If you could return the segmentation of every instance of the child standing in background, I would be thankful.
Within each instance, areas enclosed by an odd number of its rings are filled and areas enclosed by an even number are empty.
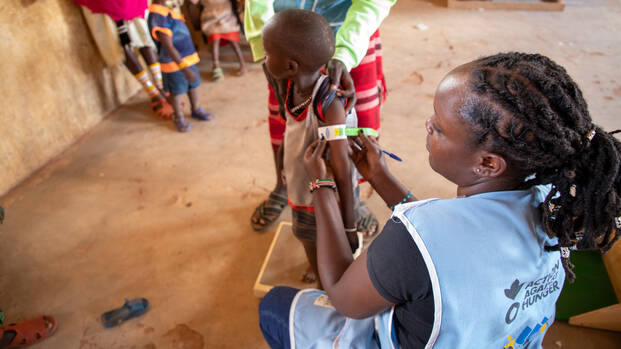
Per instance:
[[[240,25],[239,20],[233,8],[235,0],[190,0],[192,5],[200,7],[200,29],[207,38],[212,47],[213,67],[212,73],[214,82],[221,81],[224,77],[223,72],[220,67],[219,56],[219,47],[227,43],[231,44],[239,61],[239,69],[236,74],[241,77],[246,71],[246,65],[239,45],[240,39],[239,33],[240,29]],[[197,11],[190,11],[195,13]]]
[[[213,120],[213,115],[199,106],[196,88],[201,84],[200,75],[196,65],[199,61],[199,57],[195,49],[183,16],[165,6],[166,0],[154,0],[149,9],[148,23],[151,34],[157,42],[160,63],[163,76],[164,90],[171,94],[174,113],[173,121],[179,132],[191,132],[191,127],[184,117],[181,102],[181,95],[187,92],[191,105],[191,117],[203,121]]]
[[[85,6],[94,13],[106,14],[116,23],[119,39],[125,55],[125,65],[140,83],[151,99],[151,108],[154,113],[166,120],[172,116],[173,110],[162,94],[163,87],[161,69],[155,51],[155,47],[145,21],[146,10],[148,6],[147,0],[125,0],[121,1],[87,0],[74,0],[75,4]],[[152,76],[153,81],[138,59],[138,52],[143,57]]]

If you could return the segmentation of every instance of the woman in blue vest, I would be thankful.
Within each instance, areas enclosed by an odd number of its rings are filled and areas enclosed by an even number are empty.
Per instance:
[[[353,260],[343,229],[338,206],[331,188],[320,188],[313,191],[317,225],[317,248],[319,273],[326,292],[278,287],[269,292],[260,305],[261,330],[272,347],[353,348],[539,348],[546,331],[554,319],[555,305],[565,278],[574,279],[568,252],[573,249],[609,249],[615,241],[621,224],[621,143],[610,133],[593,124],[581,91],[564,69],[546,57],[536,54],[508,53],[483,58],[461,66],[450,72],[439,85],[434,100],[434,115],[426,122],[429,163],[434,170],[457,185],[457,198],[418,201],[388,171],[378,144],[362,135],[356,140],[362,150],[351,149],[357,168],[394,212],[381,234],[359,258]],[[318,141],[309,147],[304,159],[310,179],[325,178],[327,172],[323,157],[327,141]]]

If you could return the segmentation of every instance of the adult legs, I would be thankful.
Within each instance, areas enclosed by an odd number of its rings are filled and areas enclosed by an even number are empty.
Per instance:
[[[267,200],[263,201],[255,210],[251,218],[251,223],[255,231],[260,231],[268,226],[277,219],[284,208],[287,204],[287,194],[286,185],[282,178],[282,170],[278,160],[280,148],[283,139],[285,127],[285,120],[279,115],[279,105],[275,93],[268,84],[269,91],[268,104],[268,122],[275,167],[276,180],[276,184],[269,196]]]

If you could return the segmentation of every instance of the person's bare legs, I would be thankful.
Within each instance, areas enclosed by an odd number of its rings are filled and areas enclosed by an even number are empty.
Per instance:
[[[213,65],[212,69],[213,75],[213,79],[214,81],[218,81],[222,79],[223,78],[223,74],[221,68],[220,69],[219,54],[220,40],[218,39],[216,40],[215,40],[211,43],[212,47],[212,55]]]
[[[189,88],[188,92],[188,96],[190,101],[191,106],[191,110],[192,112],[196,112],[200,107],[198,100],[198,98],[196,88]]]
[[[309,264],[309,266],[302,276],[300,280],[306,283],[311,283],[318,282],[319,286],[317,287],[322,290],[321,281],[319,277],[317,263],[316,242],[304,240],[299,240],[302,242]]]
[[[140,62],[134,53],[133,49],[129,45],[125,45],[123,48],[125,56],[125,65],[131,73],[135,76],[144,70]],[[151,102],[156,102],[160,100],[163,96],[159,93],[156,95],[151,97]],[[142,55],[142,50],[141,53]]]
[[[185,120],[184,116],[181,102],[182,96],[181,94],[177,95],[171,95],[170,100],[174,110],[173,121],[179,132],[187,132],[191,130],[190,123]]]
[[[144,59],[147,64],[150,67],[155,64],[158,63],[158,59],[155,50],[154,51],[152,47],[147,46],[139,48],[139,51],[141,55]],[[158,89],[163,95],[163,88],[161,80],[159,82],[157,78],[154,75],[155,85]],[[161,71],[160,73],[160,79],[161,77]]]
[[[240,64],[239,67],[238,71],[236,73],[237,76],[241,76],[245,74],[247,70],[246,67],[245,61],[239,45],[237,42],[231,41],[230,43],[232,46]]]

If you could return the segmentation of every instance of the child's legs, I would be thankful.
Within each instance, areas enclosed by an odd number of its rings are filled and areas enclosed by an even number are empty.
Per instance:
[[[176,119],[183,117],[183,111],[181,103],[182,97],[184,94],[189,92],[189,84],[183,73],[180,71],[169,73],[163,73],[163,80],[164,90],[171,93],[170,102],[173,107],[175,116]]]
[[[138,59],[135,55],[131,46],[131,40],[129,34],[128,26],[126,22],[122,20],[116,21],[118,35],[125,54],[125,66],[129,69],[131,73],[135,75],[141,72],[143,69]]]
[[[173,94],[170,99],[171,99],[172,104],[176,120],[177,119],[184,117],[183,110],[181,103],[182,99],[182,95],[180,94],[175,95]]]
[[[213,64],[213,68],[216,68],[220,66],[219,61],[219,55],[220,39],[217,39],[212,42],[212,54]]]
[[[148,65],[150,65],[154,64],[158,62],[155,51],[154,49],[148,46],[144,46],[146,47],[141,47],[139,50],[143,58],[144,58]]]
[[[316,223],[314,214],[310,212],[303,210],[292,209],[292,219],[293,223],[292,227],[293,233],[298,240],[303,244],[306,256],[310,266],[310,270],[307,271],[303,277],[303,281],[312,282],[316,279],[320,281],[318,275],[316,245]],[[315,275],[309,274],[309,272],[314,274]]]
[[[242,52],[238,42],[233,41],[229,41],[232,46],[240,64],[238,75],[243,75],[246,71],[246,67]]]
[[[197,87],[201,85],[199,84],[201,83],[200,74],[195,64],[191,68],[194,72],[196,76],[196,81],[188,84],[188,96],[190,100],[191,108],[193,112],[197,111],[200,107],[199,100],[198,102]]]

